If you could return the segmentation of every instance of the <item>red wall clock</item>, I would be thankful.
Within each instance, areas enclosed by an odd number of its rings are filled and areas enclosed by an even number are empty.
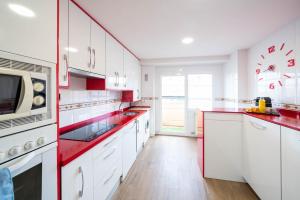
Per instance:
[[[265,54],[261,54],[259,60],[255,73],[256,73],[258,82],[265,81],[267,86],[269,90],[274,90],[278,88],[284,87],[284,83],[285,83],[287,79],[291,79],[295,75],[295,71],[296,61],[294,57],[294,50],[287,48],[285,43],[278,46],[273,45],[268,48]]]

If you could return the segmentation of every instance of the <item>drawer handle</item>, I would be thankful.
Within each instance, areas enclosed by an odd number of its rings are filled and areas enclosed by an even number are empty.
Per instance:
[[[256,123],[252,121],[250,121],[251,125],[255,128],[261,130],[266,130],[267,128],[266,127]]]
[[[113,139],[105,144],[104,143],[104,147],[108,146],[110,144],[118,138],[116,137],[113,138]]]
[[[80,198],[83,197],[84,189],[84,173],[82,168],[80,165],[79,170],[80,175],[81,173],[82,182],[82,186],[80,191],[79,192],[79,196]]]
[[[110,153],[106,155],[103,159],[104,160],[108,159],[111,155],[113,155],[116,150],[116,148],[114,148]]]
[[[117,169],[118,168],[115,168],[110,176],[110,177],[105,180],[104,185],[108,183],[114,175]]]

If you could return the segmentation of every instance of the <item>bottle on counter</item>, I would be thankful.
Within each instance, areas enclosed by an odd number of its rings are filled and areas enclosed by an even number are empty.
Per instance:
[[[260,98],[259,101],[259,107],[258,105],[259,112],[264,113],[266,112],[266,102],[264,98]]]

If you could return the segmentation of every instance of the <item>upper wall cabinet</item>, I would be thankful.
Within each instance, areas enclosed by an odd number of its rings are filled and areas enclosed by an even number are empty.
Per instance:
[[[92,52],[90,45],[90,35],[91,37],[90,30],[91,22],[89,17],[84,13],[74,4],[70,2],[69,9],[69,48],[68,46],[70,60],[69,61],[69,67],[85,71],[90,71],[92,63],[91,59],[92,55],[91,56]]]
[[[67,63],[71,71],[81,72],[86,73],[92,73],[99,76],[104,78],[105,74],[105,31],[97,24],[87,15],[77,7],[74,3],[70,2],[69,5],[69,44],[67,48],[69,56],[69,61],[65,63]],[[61,34],[65,34],[62,31]]]
[[[69,31],[69,21],[68,23],[69,17],[69,0],[60,0],[60,9],[59,15],[60,21],[59,26],[60,24],[59,31],[60,29],[59,42],[59,53],[60,51],[59,60],[59,85],[63,87],[67,87],[69,84],[68,68],[69,60],[69,35],[68,37]]]
[[[6,0],[1,0],[0,3],[0,50],[3,51],[21,55],[54,63],[56,62],[57,26],[57,1],[49,0],[42,0],[44,1],[36,0],[16,1]]]
[[[91,45],[90,45],[92,49],[92,63],[91,67],[93,72],[101,75],[105,75],[105,59],[106,61],[105,54],[105,31],[97,24],[93,21],[91,19]]]
[[[106,35],[106,88],[109,89],[124,89],[124,56],[124,50],[120,43],[114,39],[111,35],[107,34]]]
[[[141,96],[140,94],[141,80],[141,67],[139,62],[131,53],[126,50],[124,50],[124,89],[133,91],[133,101],[134,101],[140,100]]]

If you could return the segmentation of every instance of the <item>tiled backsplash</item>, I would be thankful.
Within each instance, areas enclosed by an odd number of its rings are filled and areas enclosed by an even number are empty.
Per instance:
[[[71,87],[68,89],[60,89],[60,100],[59,104],[60,116],[60,128],[83,121],[102,115],[118,110],[119,110],[121,102],[121,91],[91,91],[85,90],[85,79],[72,77],[71,82]],[[127,103],[123,103],[120,108],[125,108],[130,105]]]

